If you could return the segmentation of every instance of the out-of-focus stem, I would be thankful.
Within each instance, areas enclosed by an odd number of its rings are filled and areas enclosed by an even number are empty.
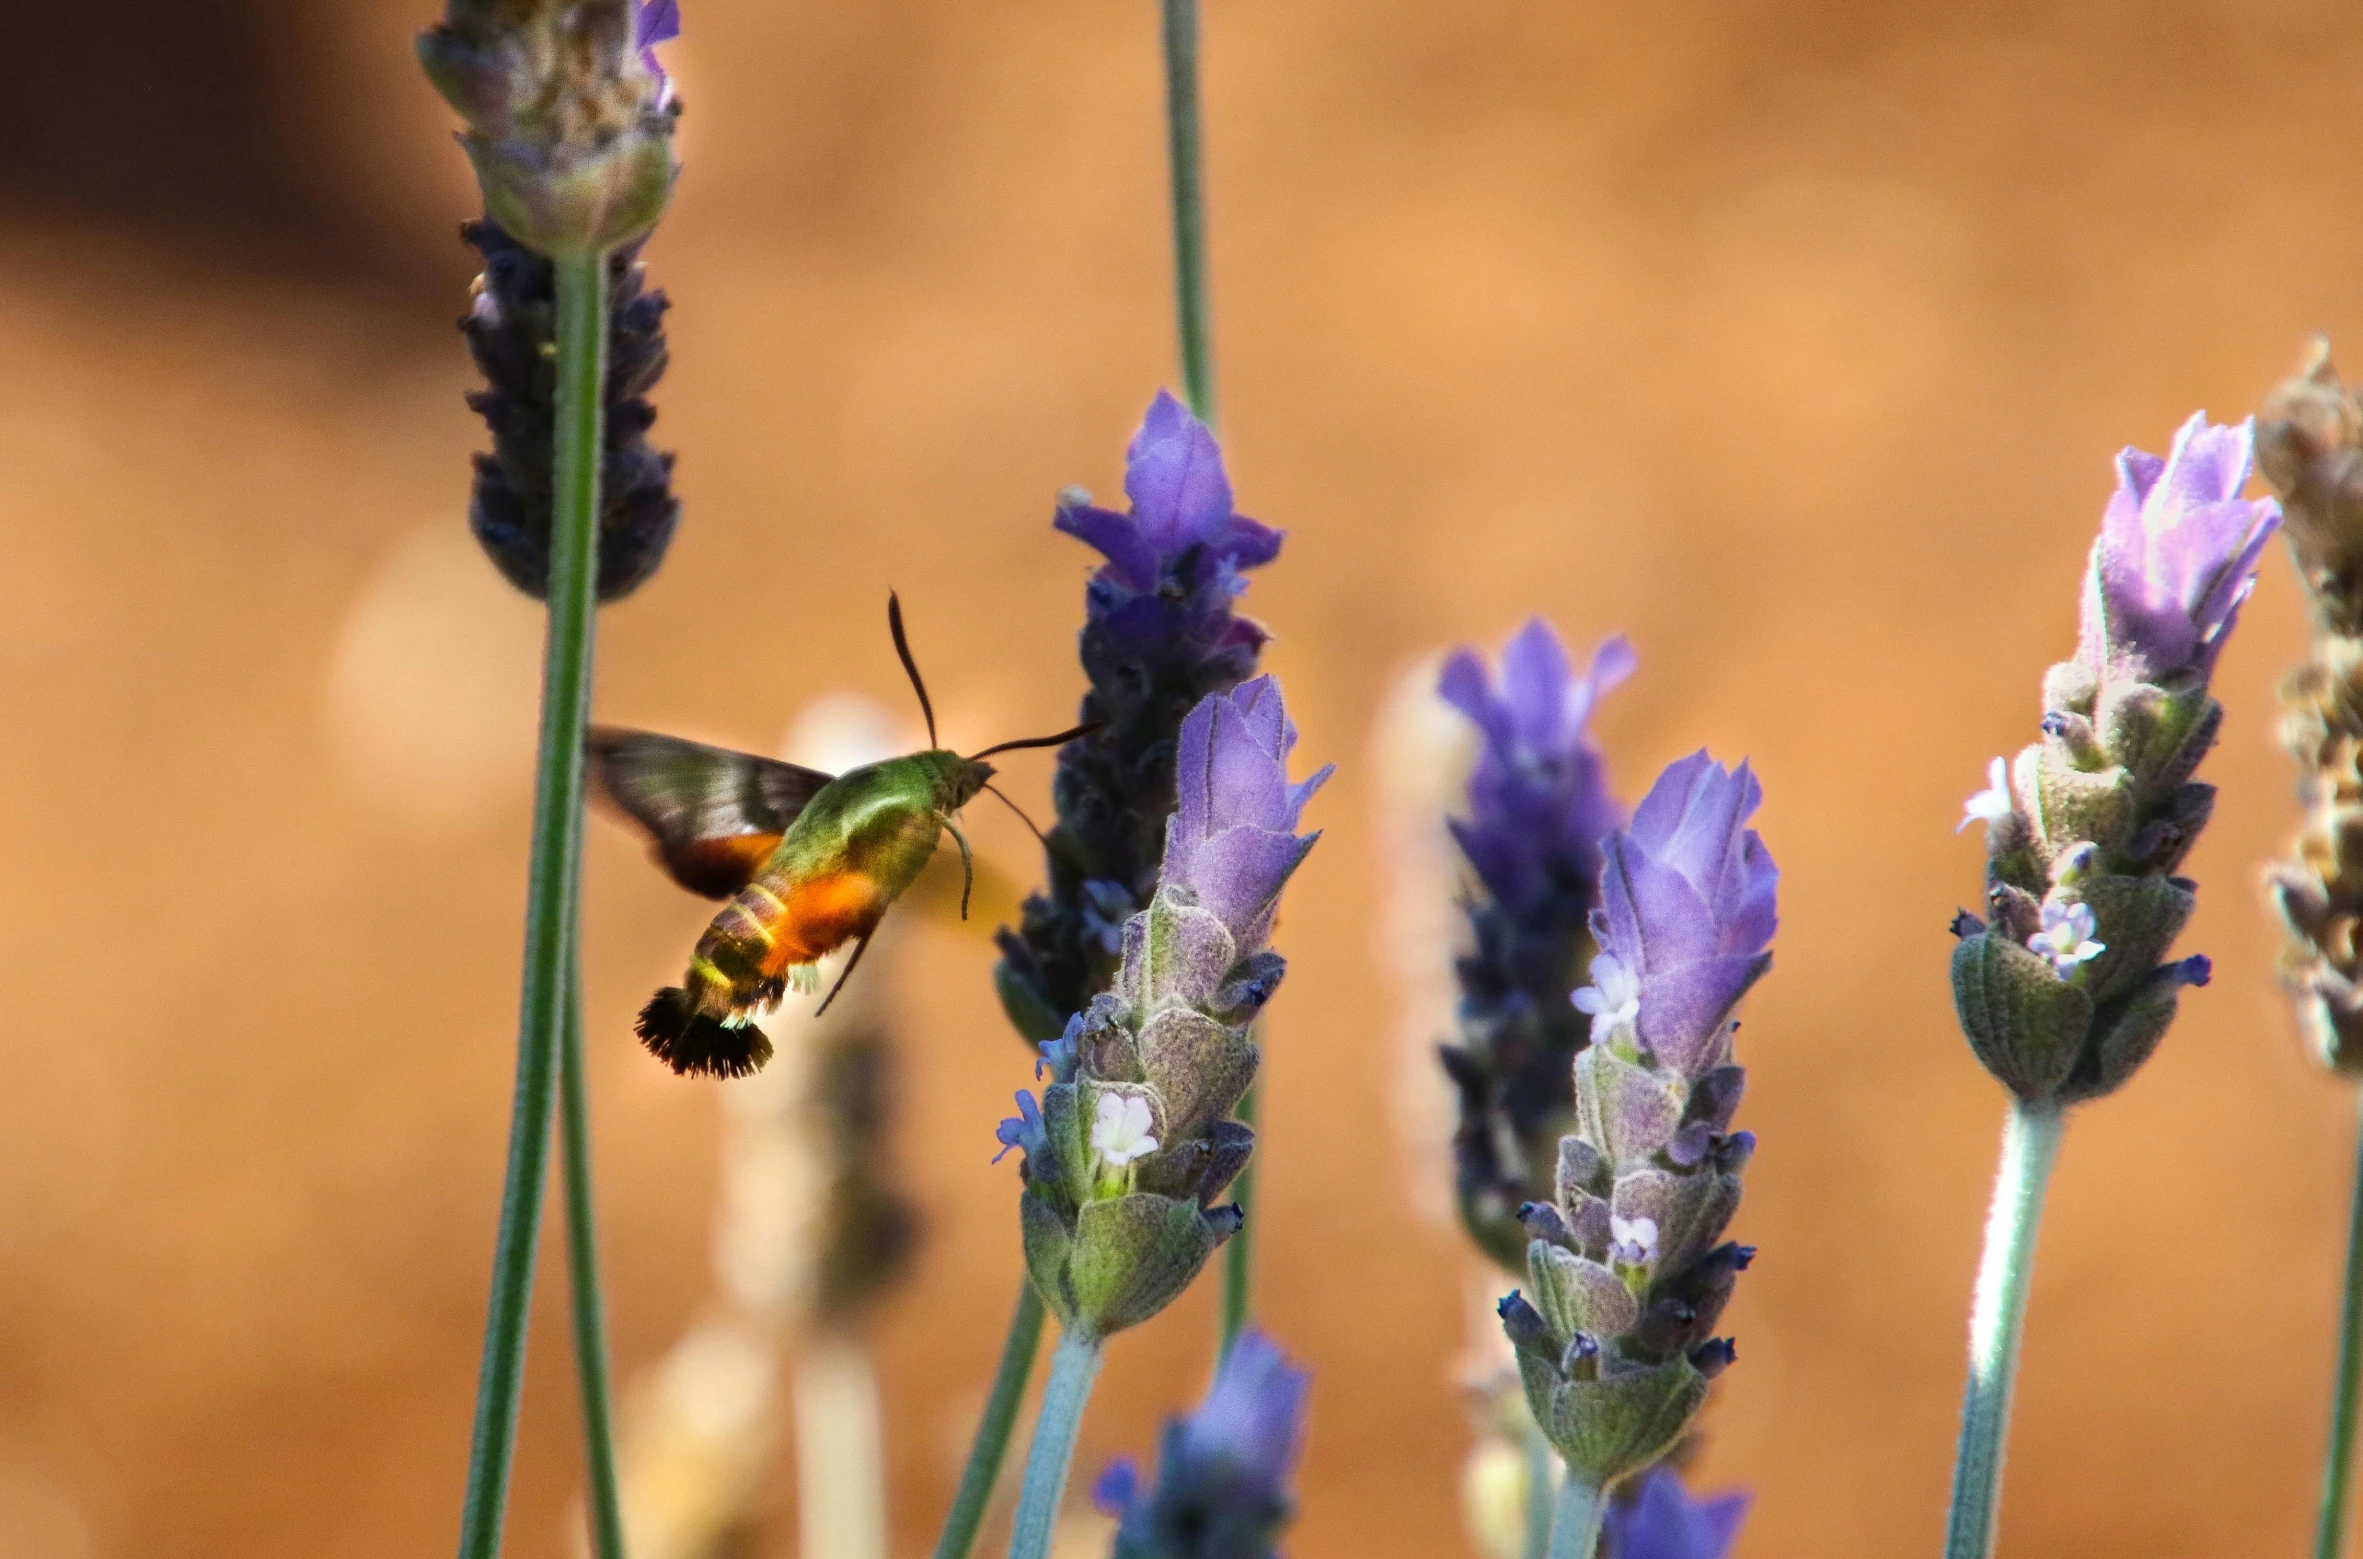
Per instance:
[[[1528,1424],[1522,1436],[1526,1472],[1524,1559],[1547,1559],[1553,1523],[1558,1463],[1556,1452],[1538,1426]]]
[[[1218,1358],[1226,1357],[1249,1318],[1252,1300],[1253,1255],[1252,1236],[1257,1219],[1252,1200],[1257,1170],[1253,1155],[1229,1189],[1232,1198],[1246,1218],[1225,1245]],[[1250,1085],[1236,1110],[1237,1119],[1251,1127],[1256,1124],[1262,1081]]]
[[[561,1122],[573,1333],[585,1441],[588,1521],[593,1559],[624,1559],[626,1548],[614,1446],[603,1301],[598,1262],[597,1230],[583,1037],[581,980],[578,949],[568,987],[560,1066]]]
[[[2359,1131],[2355,1185],[2352,1194],[2339,1335],[2334,1376],[2332,1413],[2315,1547],[2316,1559],[2338,1559],[2344,1552],[2357,1435],[2359,1380],[2363,1380],[2363,1131]]]
[[[933,1552],[933,1559],[968,1559],[1001,1470],[1038,1349],[1045,1321],[1045,1309],[1030,1280],[1021,1275],[1020,1290],[984,1412],[970,1449],[945,1527]]]
[[[879,1403],[876,1379],[866,1349],[850,1338],[826,1335],[816,1338],[797,1363],[793,1384],[801,1539],[798,1553],[835,1559],[883,1559],[887,1551]]]
[[[529,874],[517,1067],[508,1151],[459,1549],[460,1559],[494,1559],[499,1552],[521,1391],[536,1249],[549,1161],[553,1108],[571,973],[595,611],[596,531],[605,374],[607,264],[603,252],[556,260],[557,389],[553,520],[541,723]]]
[[[1605,1507],[1605,1494],[1570,1469],[1559,1485],[1552,1522],[1548,1559],[1592,1559],[1596,1551]]]
[[[1948,1524],[1946,1559],[1989,1559],[1994,1547],[2011,1402],[2043,1201],[2064,1125],[2063,1111],[2014,1102],[2008,1119],[1972,1306],[1970,1364]]]
[[[1013,1528],[1010,1559],[1049,1559],[1082,1417],[1104,1355],[1101,1341],[1064,1332],[1054,1351],[1030,1451]]]
[[[1206,251],[1206,217],[1199,80],[1198,0],[1162,0],[1163,35],[1178,334],[1185,391],[1193,412],[1210,427],[1217,425]]]

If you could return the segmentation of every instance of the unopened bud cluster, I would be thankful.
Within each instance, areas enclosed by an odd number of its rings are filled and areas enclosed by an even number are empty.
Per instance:
[[[2363,812],[2363,409],[2340,384],[2326,341],[2317,341],[2299,373],[2275,391],[2263,407],[2257,438],[2260,469],[2285,505],[2286,531],[2309,599],[2312,635],[2310,659],[2282,684],[2282,740],[2299,770],[2305,816],[2289,859],[2270,868],[2267,888],[2285,930],[2280,973],[2295,997],[2302,1031],[2325,1066],[2363,1076]]]
[[[1964,820],[1986,823],[1987,914],[1957,916],[1953,979],[1958,1019],[1981,1063],[2027,1104],[2053,1107],[2117,1090],[2158,1046],[2185,986],[2207,983],[2206,958],[2164,959],[2194,909],[2195,882],[2176,874],[2213,809],[2214,789],[2193,776],[2221,729],[2222,709],[2207,690],[2214,663],[2252,585],[2259,555],[2279,521],[2275,504],[2241,499],[2251,466],[2251,426],[2217,427],[2194,415],[2164,459],[2129,448],[2118,457],[2119,481],[2087,570],[2079,653],[2046,674],[2040,738],[2007,763],[1994,759],[1988,789],[1969,800]]]

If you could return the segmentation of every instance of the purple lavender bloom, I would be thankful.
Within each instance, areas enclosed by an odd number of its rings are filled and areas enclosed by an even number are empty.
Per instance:
[[[642,64],[660,83],[659,106],[669,103],[673,96],[670,78],[655,53],[655,46],[678,38],[682,31],[678,0],[641,0],[636,12],[635,37],[639,45]]]
[[[1288,782],[1288,758],[1297,738],[1275,679],[1267,675],[1205,700],[1182,723],[1177,774],[1178,806],[1168,825],[1161,881],[1194,892],[1197,902],[1225,924],[1239,958],[1260,951],[1268,941],[1281,887],[1319,836],[1295,833],[1304,805],[1335,770],[1328,764],[1300,784]]]
[[[1093,1487],[1096,1507],[1120,1521],[1113,1559],[1267,1559],[1293,1508],[1287,1484],[1301,1449],[1309,1372],[1290,1367],[1277,1345],[1258,1331],[1241,1333],[1196,1412],[1168,1422],[1162,1443],[1156,1485],[1144,1490],[1133,1462],[1120,1458],[1110,1464]]]
[[[2252,470],[2254,419],[2229,426],[2211,425],[2202,411],[2181,426],[2165,459],[2128,446],[2117,457],[2118,487],[2105,512],[2085,586],[2079,658],[2098,680],[2123,676],[2153,683],[2185,669],[2208,678],[2222,645],[2252,587],[2260,556],[2282,518],[2276,500],[2249,502],[2240,497]]]
[[[1236,513],[1214,435],[1169,394],[1160,392],[1129,447],[1125,482],[1129,512],[1100,508],[1075,489],[1062,495],[1053,524],[1097,549],[1107,560],[1088,583],[1080,656],[1090,684],[1080,715],[1101,729],[1061,748],[1053,791],[1060,818],[1050,835],[1048,890],[1028,897],[1021,926],[997,936],[1003,958],[996,978],[1005,1008],[1020,1032],[1037,1041],[1051,1038],[1110,981],[1120,951],[1118,931],[1155,891],[1167,816],[1175,809],[1175,744],[1183,718],[1208,695],[1229,690],[1252,676],[1267,635],[1260,625],[1232,610],[1249,570],[1276,558],[1283,533]]]
[[[1282,534],[1234,512],[1232,492],[1213,433],[1168,392],[1160,390],[1128,449],[1125,485],[1131,511],[1121,515],[1087,502],[1062,500],[1054,527],[1093,546],[1109,559],[1099,579],[1136,596],[1155,592],[1167,570],[1188,553],[1201,554],[1195,570],[1228,571],[1225,595],[1234,596],[1245,588],[1235,571],[1270,562],[1278,555]]]
[[[1513,638],[1502,652],[1498,684],[1489,681],[1481,657],[1466,648],[1455,653],[1442,671],[1438,693],[1477,727],[1484,741],[1468,786],[1469,817],[1451,821],[1452,833],[1494,902],[1512,916],[1533,912],[1562,881],[1572,881],[1584,895],[1597,878],[1600,840],[1621,818],[1607,787],[1604,763],[1585,726],[1596,700],[1631,677],[1638,658],[1623,636],[1610,637],[1596,649],[1588,675],[1575,678],[1566,650],[1547,622],[1536,617]]]
[[[1688,1495],[1675,1473],[1661,1465],[1644,1475],[1634,1498],[1614,1500],[1605,1514],[1600,1559],[1726,1559],[1751,1500],[1745,1491],[1696,1501]]]
[[[1603,950],[1593,965],[1594,985],[1577,994],[1577,1006],[1595,1014],[1595,1045],[1604,1037],[1597,1025],[1621,1021],[1635,1030],[1640,1047],[1665,1065],[1695,1078],[1725,1060],[1724,1023],[1733,1006],[1770,964],[1767,948],[1775,929],[1776,868],[1755,831],[1744,826],[1761,802],[1761,789],[1745,763],[1727,772],[1701,751],[1668,767],[1638,808],[1629,829],[1609,837],[1601,882],[1603,905],[1593,912],[1593,928]]]
[[[1456,1190],[1465,1223],[1476,1241],[1506,1267],[1522,1271],[1527,1237],[1516,1216],[1519,1206],[1548,1197],[1557,1139],[1572,1127],[1571,1063],[1586,1041],[1587,1025],[1568,1005],[1591,950],[1587,919],[1597,900],[1601,838],[1621,820],[1621,809],[1607,789],[1604,761],[1585,728],[1594,703],[1633,672],[1637,658],[1623,637],[1611,637],[1595,651],[1588,675],[1578,678],[1559,637],[1538,617],[1505,646],[1495,678],[1475,651],[1461,649],[1445,665],[1437,691],[1478,729],[1482,744],[1467,787],[1467,815],[1448,824],[1484,891],[1467,902],[1472,945],[1454,964],[1460,991],[1453,1042],[1439,1053],[1457,1096],[1459,1119],[1454,1140]]]

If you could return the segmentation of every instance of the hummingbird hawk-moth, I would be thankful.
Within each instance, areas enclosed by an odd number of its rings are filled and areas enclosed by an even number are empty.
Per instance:
[[[678,884],[705,897],[728,900],[698,940],[682,985],[661,989],[640,1012],[634,1028],[645,1047],[679,1073],[737,1077],[761,1068],[773,1049],[755,1020],[790,991],[817,991],[819,959],[850,942],[854,949],[822,1009],[849,978],[888,909],[918,875],[947,831],[960,848],[964,872],[962,915],[973,883],[973,856],[956,814],[989,784],[996,770],[984,759],[1009,750],[1058,746],[1096,728],[1088,724],[1053,736],[1006,742],[967,756],[937,746],[932,707],[906,637],[898,599],[889,594],[889,631],[926,717],[930,748],[832,775],[798,765],[649,732],[594,726],[586,737],[589,766],[597,794],[650,839],[657,861]]]

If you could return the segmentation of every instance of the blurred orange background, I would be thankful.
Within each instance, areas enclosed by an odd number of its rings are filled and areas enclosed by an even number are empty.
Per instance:
[[[2245,415],[2319,327],[2363,353],[2363,34],[2322,0],[1920,6],[1694,0],[1621,7],[1212,2],[1205,18],[1213,257],[1226,442],[1242,509],[1290,532],[1250,593],[1312,761],[1340,763],[1280,936],[1293,972],[1272,1014],[1258,1237],[1263,1321],[1317,1371],[1296,1558],[1460,1553],[1462,1244],[1419,1216],[1395,1095],[1401,981],[1438,950],[1389,944],[1371,724],[1402,666],[1545,612],[1576,642],[1629,631],[1644,667],[1599,723],[1622,792],[1698,744],[1758,764],[1784,889],[1777,965],[1748,1012],[1756,1163],[1736,1232],[1761,1250],[1727,1321],[1742,1353],[1709,1413],[1699,1481],[1757,1491],[1740,1555],[1888,1555],[1938,1546],[1971,1281],[2002,1105],[1951,1021],[1945,922],[1978,892],[1979,848],[1951,830],[1988,757],[2032,738],[2041,670],[2072,644],[2076,576],[2125,442],[2160,449],[2191,409]],[[394,1556],[443,1551],[456,1529],[509,1099],[540,619],[469,551],[463,343],[472,183],[408,48],[432,1],[28,4],[0,61],[0,708],[0,953],[16,994],[0,1120],[0,1556]],[[766,750],[814,694],[849,686],[906,708],[879,606],[898,587],[955,743],[1051,729],[1073,708],[1084,550],[1047,524],[1061,485],[1117,490],[1125,438],[1172,366],[1155,14],[1149,3],[692,0],[677,47],[687,176],[647,260],[676,303],[657,443],[678,451],[686,518],[666,570],[601,622],[598,715]],[[2003,1525],[2006,1552],[2157,1558],[2297,1552],[2310,1523],[2356,1098],[2299,1054],[2254,882],[2295,821],[2271,691],[2304,644],[2297,590],[2277,554],[2217,678],[2229,712],[2191,949],[2219,972],[2133,1087],[2076,1119],[2045,1227]],[[899,1157],[928,1218],[923,1258],[879,1323],[898,1553],[926,1551],[1017,1275],[1013,1173],[984,1162],[1028,1060],[994,1009],[983,935],[926,928],[902,961]],[[705,914],[603,823],[589,839],[586,965],[613,1349],[622,1376],[664,1351],[705,1293],[717,1099],[638,1052],[629,1014],[679,963]],[[552,1218],[509,1533],[519,1559],[569,1553],[580,1456]],[[1081,1460],[1140,1451],[1205,1378],[1213,1296],[1208,1285],[1115,1347]],[[983,853],[1031,881],[1032,843],[996,808],[974,822]],[[793,1551],[784,1451],[779,1506],[753,1551]],[[1049,763],[1017,760],[1020,799],[1043,803]]]

